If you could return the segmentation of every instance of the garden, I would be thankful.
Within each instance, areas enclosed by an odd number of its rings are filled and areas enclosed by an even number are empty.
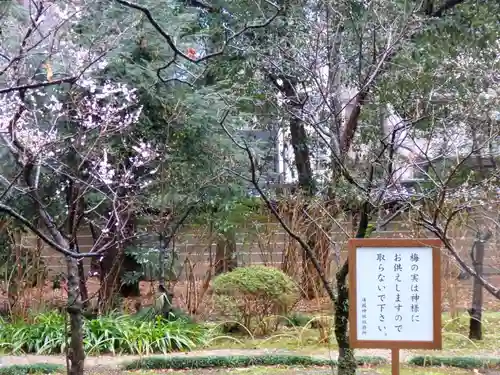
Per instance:
[[[0,375],[47,374],[292,374],[383,375],[392,372],[388,350],[351,348],[349,318],[353,290],[351,275],[370,285],[371,262],[365,257],[365,275],[346,256],[349,239],[434,239],[431,253],[433,276],[440,274],[441,290],[421,294],[427,298],[441,294],[442,305],[433,302],[433,312],[441,313],[442,351],[400,350],[402,374],[500,374],[500,262],[498,258],[500,191],[500,79],[498,1],[438,0],[212,0],[13,0],[0,2]],[[419,274],[414,273],[411,286],[412,332],[418,332],[426,304],[419,305]],[[411,254],[411,269],[424,269],[416,252]],[[398,280],[403,269],[399,253],[393,276]]]
[[[241,267],[215,277],[212,283],[210,297],[212,319],[202,320],[197,316],[188,315],[179,308],[170,309],[168,316],[162,316],[162,308],[158,304],[142,308],[135,313],[115,312],[100,316],[89,316],[84,319],[84,345],[86,356],[87,373],[129,373],[158,374],[167,371],[172,374],[227,374],[232,373],[257,374],[329,374],[337,365],[338,347],[335,340],[332,312],[321,300],[307,303],[300,298],[299,288],[293,280],[277,268],[261,266]],[[486,305],[490,310],[483,315],[484,336],[480,342],[468,339],[470,315],[458,305],[453,316],[444,312],[442,319],[443,351],[401,351],[401,374],[457,374],[491,373],[500,367],[500,355],[498,351],[500,313],[491,311],[495,301],[487,296]],[[59,311],[41,311],[27,310],[24,317],[4,316],[0,323],[0,348],[3,358],[0,374],[64,373],[65,354],[68,349],[70,325],[66,315]],[[390,374],[389,353],[383,350],[360,350],[355,354],[359,374]],[[461,299],[470,296],[470,283],[464,282],[459,291]],[[24,358],[31,363],[16,363],[16,358]]]

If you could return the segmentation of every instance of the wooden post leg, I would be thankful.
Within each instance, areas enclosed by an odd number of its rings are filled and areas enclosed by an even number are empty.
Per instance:
[[[391,359],[392,375],[400,375],[400,360],[399,356],[400,352],[399,349],[391,349]]]

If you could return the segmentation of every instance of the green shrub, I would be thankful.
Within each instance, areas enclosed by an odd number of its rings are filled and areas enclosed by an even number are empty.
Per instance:
[[[123,365],[125,370],[143,370],[154,369],[152,370],[167,369],[177,370],[184,369],[224,368],[239,368],[253,366],[336,366],[338,361],[305,356],[285,355],[260,355],[256,356],[211,356],[189,357],[149,357],[131,361]],[[385,364],[386,360],[381,357],[358,357],[357,360],[358,365],[376,365]]]
[[[173,321],[168,321],[159,317],[151,319],[141,319],[128,315],[112,315],[89,319],[84,319],[84,344],[87,354],[116,353],[141,354],[162,353],[191,350],[196,347],[204,344],[209,329],[180,319]],[[37,316],[33,323],[19,322],[10,323],[0,322],[0,349],[6,352],[15,353],[60,354],[64,352],[68,341],[67,334],[69,327],[65,327],[65,316],[54,311]]]
[[[14,375],[37,374],[51,374],[64,371],[64,366],[52,364],[39,363],[41,364],[17,365],[2,367],[0,367],[0,375]]]
[[[267,333],[276,329],[279,321],[276,317],[288,314],[291,308],[296,302],[298,298],[298,288],[292,279],[277,268],[261,266],[240,267],[233,271],[217,276],[213,282],[213,292],[217,311],[222,317],[242,324],[254,333]]]
[[[408,363],[415,366],[440,366],[460,368],[465,369],[469,369],[492,368],[500,366],[500,358],[491,358],[469,357],[450,357],[428,356],[417,356],[410,359]]]

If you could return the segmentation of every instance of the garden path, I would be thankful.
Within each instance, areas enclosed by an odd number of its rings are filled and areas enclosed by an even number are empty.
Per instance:
[[[215,356],[254,355],[275,354],[304,355],[304,353],[281,349],[218,349],[216,350],[200,350],[184,353],[172,353],[168,356]],[[25,355],[17,356],[8,355],[4,356],[0,356],[0,366],[16,365],[40,363],[65,364],[65,357],[56,355],[49,356],[45,355]],[[135,359],[141,358],[141,356],[125,355],[104,355],[100,356],[90,356],[86,358],[86,367],[117,367],[126,362]],[[356,356],[380,356],[390,360],[390,351],[379,349],[356,350]],[[317,353],[308,353],[310,356],[323,359],[336,359],[338,354],[336,350],[329,351],[321,350]],[[472,356],[483,357],[487,357],[500,356],[500,351],[475,351]],[[400,356],[402,363],[410,357],[414,355],[425,354],[420,351],[416,352],[401,350]],[[453,356],[459,354],[460,351],[450,351],[449,350],[436,353],[441,356]]]

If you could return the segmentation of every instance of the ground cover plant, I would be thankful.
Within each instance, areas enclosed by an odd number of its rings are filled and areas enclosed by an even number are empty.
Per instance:
[[[255,366],[292,366],[296,365],[303,366],[329,366],[333,367],[337,366],[337,361],[330,359],[321,359],[307,356],[287,355],[268,355],[246,356],[238,355],[240,356],[222,356],[190,357],[152,357],[135,360],[125,364],[124,368],[129,370],[148,369],[191,369],[214,368],[241,368]],[[367,365],[379,365],[387,362],[385,358],[379,357],[365,357],[361,356],[357,358],[357,363],[362,366]]]
[[[297,364],[293,366],[288,365],[264,366],[257,365],[244,368],[212,368],[172,370],[172,369],[167,370],[169,374],[176,375],[200,375],[229,374],[240,373],[248,375],[265,375],[269,374],[276,375],[323,375],[332,374],[332,368],[328,366],[306,366]],[[0,369],[0,375],[12,375],[64,373],[64,369],[60,366],[56,366],[43,364],[32,364],[34,365],[16,366],[7,366]],[[424,369],[412,366],[401,366],[401,375],[470,375],[476,373],[470,370],[459,369],[448,367],[429,367]],[[358,370],[359,374],[368,375],[389,375],[392,369],[387,365],[374,366],[366,366],[362,367]],[[166,371],[161,369],[151,370],[135,370],[113,369],[112,374],[123,374],[157,375]],[[111,369],[100,369],[99,372],[89,368],[89,374],[97,374],[101,375],[111,373]]]
[[[209,375],[236,374],[234,373],[249,375],[332,375],[332,369],[330,368],[293,366],[295,367],[281,366],[268,367],[256,366],[243,369],[222,369],[198,370],[168,371],[172,375]],[[437,367],[424,369],[410,366],[402,366],[400,373],[402,375],[472,375],[477,373],[470,370],[457,369],[444,367],[443,368]],[[360,375],[391,375],[391,370],[389,366],[382,366],[375,368],[361,368],[357,370]],[[140,375],[147,375],[159,374],[152,369],[151,371],[142,371]]]
[[[0,367],[0,375],[14,375],[37,374],[47,374],[60,373],[65,370],[63,366],[51,364],[41,363],[25,365],[15,365],[3,367]]]
[[[84,320],[84,342],[86,353],[90,355],[96,355],[104,353],[121,354],[139,354],[164,353],[175,351],[187,351],[203,345],[209,332],[208,328],[188,321],[184,319],[168,320],[159,317],[155,317],[111,314],[111,315]],[[16,354],[25,353],[48,354],[64,354],[67,345],[68,323],[64,315],[57,312],[47,312],[34,317],[32,321],[0,321],[0,347],[4,352]]]
[[[208,342],[209,348],[218,348],[251,349],[256,348],[285,349],[297,351],[303,354],[313,354],[337,349],[337,343],[331,333],[328,341],[323,340],[320,324],[327,322],[328,316],[332,322],[332,317],[325,314],[302,314],[294,313],[288,318],[283,316],[281,325],[277,331],[265,336],[258,336],[252,335],[246,330],[242,328],[239,332],[212,336]],[[500,341],[500,332],[498,328],[500,321],[500,313],[494,312],[485,312],[483,320],[483,340],[477,341],[468,339],[469,320],[470,316],[466,311],[456,317],[451,317],[447,312],[442,315],[443,350],[453,352],[462,355],[468,355],[496,350]]]
[[[443,366],[466,369],[477,369],[500,368],[500,357],[470,357],[462,356],[464,357],[441,356],[435,355],[437,356],[418,356],[410,359],[409,363],[416,366],[428,367],[437,366]]]

